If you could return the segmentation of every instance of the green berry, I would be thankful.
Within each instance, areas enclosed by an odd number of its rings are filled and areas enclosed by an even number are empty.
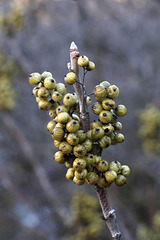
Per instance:
[[[95,65],[94,62],[90,61],[89,61],[88,65],[86,66],[86,70],[89,71],[93,71],[95,69]]]
[[[57,83],[56,85],[56,89],[55,90],[62,94],[63,97],[66,93],[66,88],[64,84],[62,83]]]
[[[106,124],[110,122],[111,122],[112,118],[112,113],[110,111],[104,110],[102,111],[101,111],[99,115],[99,119],[102,123]]]
[[[56,91],[53,90],[51,94],[51,96],[52,100],[56,102],[60,102],[63,98],[62,94],[60,92]]]
[[[73,180],[74,176],[75,170],[74,168],[70,168],[67,170],[66,177],[68,180]]]
[[[28,79],[30,84],[33,85],[37,85],[41,80],[41,75],[39,73],[35,72],[35,73],[30,74],[29,79]]]
[[[82,67],[86,67],[89,63],[89,61],[88,57],[87,57],[83,55],[84,56],[80,56],[77,61],[78,65]]]
[[[80,126],[79,122],[76,120],[73,119],[67,123],[66,126],[67,131],[71,133],[74,133],[78,131]]]
[[[76,157],[81,158],[85,156],[86,154],[86,149],[83,145],[79,144],[77,145],[73,148],[73,153]]]
[[[110,85],[107,89],[107,96],[112,99],[114,99],[118,97],[119,93],[119,88],[115,85]]]
[[[68,93],[64,96],[63,100],[63,104],[68,107],[73,107],[71,106],[75,105],[76,101],[75,97],[72,95],[74,94]]]
[[[111,183],[114,182],[117,177],[117,173],[115,171],[111,170],[112,171],[108,171],[104,173],[105,178],[107,182]]]
[[[76,158],[73,162],[73,168],[77,171],[83,171],[81,170],[85,169],[86,165],[86,162],[84,158]]]
[[[98,140],[102,138],[104,135],[104,131],[102,127],[95,127],[97,128],[93,128],[92,131],[92,137],[94,140]]]
[[[44,87],[42,87],[38,89],[38,93],[37,94],[39,98],[47,99],[48,98],[50,94],[49,90]]]
[[[62,151],[57,151],[54,156],[55,161],[61,164],[64,164],[65,161],[65,157]]]
[[[118,105],[115,109],[115,113],[118,117],[122,117],[126,115],[127,112],[127,108],[123,105]]]
[[[72,85],[76,82],[76,74],[74,72],[70,72],[65,76],[64,80],[67,84]]]
[[[99,115],[103,109],[102,104],[98,102],[97,102],[95,103],[94,103],[92,107],[92,111],[95,115]]]
[[[99,178],[97,174],[94,172],[89,172],[85,180],[86,180],[87,183],[93,185],[97,183],[98,182],[98,178]]]
[[[101,85],[97,85],[96,87],[95,85],[94,91],[94,95],[99,98],[102,98],[106,96],[106,89]]]
[[[114,108],[115,106],[115,101],[114,103],[113,99],[106,98],[106,100],[105,98],[102,102],[102,105],[103,109],[108,110],[110,110]]]
[[[115,182],[116,185],[119,186],[123,186],[126,182],[126,177],[120,174],[119,174],[116,179]]]
[[[56,80],[55,79],[51,77],[46,77],[48,78],[45,78],[43,83],[45,88],[47,88],[49,90],[55,90],[56,86]]]
[[[121,170],[122,175],[126,177],[130,175],[130,168],[126,165],[122,165]]]
[[[72,146],[74,146],[78,144],[79,142],[79,138],[77,134],[75,133],[69,133],[66,138],[67,142]]]
[[[59,141],[63,140],[64,136],[64,130],[61,128],[55,127],[52,132],[52,138],[55,140]]]
[[[59,145],[59,150],[61,150],[64,154],[68,154],[72,152],[72,147],[69,143],[68,145],[68,142],[64,141],[60,143],[62,144]]]
[[[96,166],[97,170],[102,173],[107,171],[108,169],[108,162],[104,160],[100,160]]]

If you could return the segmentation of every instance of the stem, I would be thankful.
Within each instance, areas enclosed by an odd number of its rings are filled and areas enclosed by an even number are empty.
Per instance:
[[[98,198],[100,203],[103,215],[103,219],[106,221],[106,225],[107,225],[110,231],[113,240],[117,239],[120,240],[121,236],[121,233],[118,225],[116,216],[115,211],[111,206],[109,199],[108,193],[105,188],[102,188],[95,184],[94,188],[97,193]],[[89,114],[87,106],[85,94],[84,85],[83,86],[77,83],[76,82],[73,86],[76,93],[78,97],[80,109],[80,118],[82,123],[82,127],[84,131],[88,131],[89,130],[90,122]],[[79,72],[79,67],[77,63],[77,58],[78,60],[79,54],[78,49],[74,42],[72,42],[70,48],[70,63],[68,66],[70,71],[73,71],[76,75],[77,81],[83,84],[84,82],[84,77],[83,75],[83,80],[80,79]]]

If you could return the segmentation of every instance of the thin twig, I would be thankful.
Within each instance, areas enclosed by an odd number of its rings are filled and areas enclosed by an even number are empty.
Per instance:
[[[116,239],[120,240],[121,237],[121,233],[118,225],[116,216],[115,211],[111,206],[108,195],[108,193],[105,188],[102,188],[95,184],[94,188],[97,193],[99,201],[101,206],[104,219],[111,233],[112,237],[112,239]],[[75,83],[74,85],[74,89],[78,97],[80,109],[80,118],[82,123],[82,127],[84,131],[88,131],[89,130],[90,122],[89,114],[87,106],[84,88],[84,84],[82,87],[80,84]],[[74,72],[76,74],[77,80],[78,81],[84,83],[84,75],[82,82],[79,75],[79,67],[77,63],[77,60],[79,56],[78,48],[74,42],[72,42],[70,48],[70,59],[69,70]]]

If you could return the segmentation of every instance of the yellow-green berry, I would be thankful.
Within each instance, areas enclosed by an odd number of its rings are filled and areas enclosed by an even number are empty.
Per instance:
[[[112,119],[112,113],[110,111],[104,110],[102,111],[101,111],[99,115],[99,119],[102,123],[106,124],[110,122]]]
[[[65,156],[64,156],[63,152],[59,151],[57,151],[54,156],[55,161],[61,164],[64,164],[65,160]]]
[[[41,75],[39,73],[35,72],[35,73],[30,74],[29,79],[28,79],[30,84],[33,85],[37,85],[41,80]]]
[[[108,171],[104,173],[105,178],[107,182],[111,183],[114,182],[117,177],[117,173],[115,171],[111,170],[112,171]]]
[[[119,88],[115,85],[110,85],[107,89],[107,96],[112,99],[114,99],[118,97],[119,93]]]
[[[115,109],[115,113],[118,117],[122,117],[126,115],[127,112],[127,108],[123,105],[118,105]]]
[[[77,61],[78,65],[82,67],[86,67],[89,63],[89,61],[88,57],[87,57],[83,55],[79,57]]]
[[[64,80],[67,84],[72,85],[76,82],[76,74],[73,72],[69,72],[64,78]]]
[[[116,185],[119,186],[123,186],[126,182],[126,177],[123,175],[119,174],[116,179],[115,182]]]

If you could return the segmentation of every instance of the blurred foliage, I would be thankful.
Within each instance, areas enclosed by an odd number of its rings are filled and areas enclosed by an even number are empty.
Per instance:
[[[6,14],[2,16],[0,16],[0,26],[2,29],[3,33],[9,37],[11,37],[17,33],[24,25],[24,17],[22,11],[21,11],[17,9],[12,9],[6,16]]]
[[[157,211],[153,217],[152,220],[152,225],[150,226],[148,226],[144,224],[139,224],[138,229],[137,227],[136,240],[149,240],[151,239],[155,240],[159,240],[160,236],[160,211]]]
[[[84,192],[79,191],[80,192],[76,191],[78,192],[75,192],[72,198],[71,205],[71,210],[74,214],[73,221],[74,237],[71,239],[80,240],[99,239],[100,235],[104,228],[104,225],[102,225],[102,220],[100,220],[99,207],[100,209],[99,203],[95,195],[95,197],[94,197]]]
[[[138,133],[142,141],[144,150],[147,153],[160,153],[160,108],[157,106],[153,104],[147,104],[144,109],[140,111],[139,115],[139,119],[140,127]]]
[[[16,69],[15,64],[13,60],[6,57],[1,53],[0,56],[0,109],[12,109],[15,105],[15,91],[13,87],[12,81],[12,77],[15,72]]]

